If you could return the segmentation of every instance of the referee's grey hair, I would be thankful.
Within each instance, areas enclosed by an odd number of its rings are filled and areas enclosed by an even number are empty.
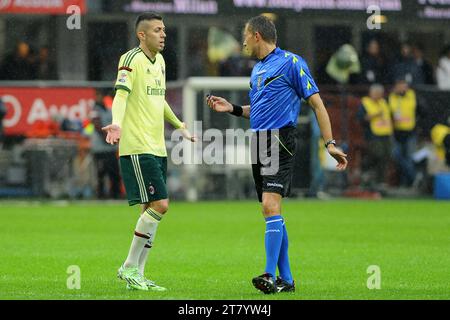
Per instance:
[[[260,15],[250,19],[247,23],[249,31],[254,32],[258,32],[261,36],[264,41],[271,43],[276,43],[277,41],[277,33],[276,28],[272,20],[262,15]]]

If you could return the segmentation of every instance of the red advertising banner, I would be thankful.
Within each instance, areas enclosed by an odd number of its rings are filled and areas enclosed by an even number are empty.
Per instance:
[[[0,0],[0,13],[23,14],[54,14],[59,15],[72,14],[74,13],[72,5],[77,7],[75,10],[79,9],[81,14],[86,13],[86,4],[85,0]]]
[[[61,121],[62,119],[77,120],[82,120],[89,119],[90,113],[94,104],[95,96],[95,89],[89,88],[30,88],[8,87],[0,87],[0,96],[7,110],[3,123],[6,135],[24,135],[34,128],[33,126],[38,123],[46,123],[52,121]]]

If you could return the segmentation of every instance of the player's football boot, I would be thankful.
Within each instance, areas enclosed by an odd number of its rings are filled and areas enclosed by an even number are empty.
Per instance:
[[[263,274],[252,279],[252,282],[255,287],[256,288],[261,291],[265,294],[270,294],[275,293],[278,291],[277,290],[274,279],[270,274],[266,273]]]
[[[156,291],[165,291],[168,290],[164,287],[156,285],[154,281],[144,278],[146,282],[146,284],[149,290]]]
[[[277,292],[295,292],[295,283],[293,280],[291,285],[290,283],[289,283],[278,276],[276,280],[276,284]]]
[[[156,285],[154,281],[147,279],[145,279],[145,282],[147,286],[149,291],[158,291],[160,292],[168,290],[164,287]],[[128,284],[127,285],[127,289],[129,290],[133,290],[135,289]]]
[[[161,291],[166,291],[167,289],[161,286],[156,285],[154,281],[147,279],[144,277],[145,282],[148,288],[148,290],[153,291],[158,291],[163,292]],[[127,285],[127,289],[131,290],[133,289],[128,283]]]
[[[126,268],[122,265],[118,270],[118,271],[117,275],[119,279],[125,280],[127,283],[127,288],[148,291],[148,288],[145,280],[139,272],[137,267],[132,267]]]

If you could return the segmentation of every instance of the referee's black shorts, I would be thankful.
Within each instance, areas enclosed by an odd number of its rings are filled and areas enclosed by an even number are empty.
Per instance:
[[[277,193],[284,197],[288,197],[290,193],[291,183],[293,174],[295,153],[297,140],[295,127],[286,127],[280,129],[254,132],[252,139],[252,168],[256,191],[260,202],[262,202],[262,196],[263,192],[268,192]]]

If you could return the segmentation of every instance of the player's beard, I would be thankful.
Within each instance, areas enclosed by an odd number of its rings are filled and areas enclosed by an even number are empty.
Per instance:
[[[153,45],[150,43],[145,43],[145,45],[150,52],[158,53],[163,51],[165,47],[165,44],[161,47],[160,43],[156,44],[158,45]]]
[[[163,51],[165,47],[165,43],[161,45],[162,44],[158,43],[157,50],[157,52],[162,52]]]

